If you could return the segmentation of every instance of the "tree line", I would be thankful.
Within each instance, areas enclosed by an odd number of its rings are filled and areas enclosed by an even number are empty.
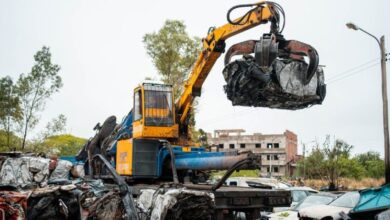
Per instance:
[[[351,153],[353,146],[342,140],[338,139],[331,143],[330,139],[328,136],[326,140],[322,145],[318,145],[314,146],[308,156],[299,160],[298,163],[298,168],[299,176],[303,176],[307,179],[320,179],[328,181],[330,187],[337,187],[339,178],[344,177],[353,178],[358,180],[365,177],[376,178],[382,178],[384,175],[385,166],[384,165],[384,160],[380,158],[380,153],[374,151],[370,151],[352,156]]]
[[[29,138],[30,133],[38,124],[41,118],[41,114],[44,110],[47,102],[53,94],[57,93],[63,85],[61,76],[59,74],[60,66],[52,62],[52,55],[49,47],[44,46],[34,54],[34,64],[29,72],[20,74],[15,81],[10,76],[0,77],[0,151],[30,151],[34,152],[51,150],[53,148],[44,144],[54,137],[65,132],[66,118],[62,113],[48,123],[43,131],[37,133],[35,138]],[[65,142],[74,142],[76,139],[69,137]]]

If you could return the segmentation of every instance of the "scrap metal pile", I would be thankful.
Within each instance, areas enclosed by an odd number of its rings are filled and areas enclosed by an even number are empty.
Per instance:
[[[280,11],[275,14],[275,19],[271,25],[271,30],[269,34],[265,34],[258,40],[250,40],[235,44],[228,49],[225,58],[225,67],[223,71],[223,75],[226,82],[224,89],[228,99],[231,100],[233,105],[261,107],[294,110],[306,108],[316,104],[321,104],[325,97],[326,92],[326,88],[323,71],[319,64],[319,57],[315,48],[307,44],[294,40],[285,40],[282,34],[284,26],[279,29],[279,14],[284,15],[283,9],[273,2],[274,9]],[[241,5],[231,9],[228,14],[228,19],[232,24],[239,25],[244,21],[233,22],[229,20],[230,12],[234,9],[240,7],[245,7],[248,5]],[[241,59],[231,61],[231,58],[236,55],[244,55]]]
[[[68,219],[75,220],[98,219],[108,219],[112,220],[127,219],[207,219],[212,216],[214,209],[214,194],[186,189],[180,186],[161,186],[157,189],[142,189],[137,198],[133,198],[133,194],[123,189],[123,185],[103,183],[102,179],[92,179],[84,175],[83,165],[72,164],[70,161],[33,155],[17,155],[0,155],[0,220],[3,216],[7,219],[22,219],[35,220],[46,219],[57,220]],[[130,207],[126,199],[126,195],[135,200],[134,207]],[[136,216],[130,216],[128,212],[129,208],[133,211]]]
[[[325,97],[326,91],[326,87],[324,83],[324,76],[322,68],[318,66],[318,55],[314,48],[307,44],[296,41],[285,41],[282,36],[269,35],[265,35],[258,41],[247,41],[236,44],[229,48],[225,58],[225,67],[223,71],[223,75],[227,84],[223,87],[229,100],[231,100],[233,105],[276,108],[293,110],[305,108],[317,104],[321,104]],[[235,55],[244,55],[243,58],[230,62],[230,59]],[[309,63],[305,62],[305,57],[309,57]]]
[[[9,157],[0,157],[0,208],[4,213],[5,219],[104,219],[122,219],[124,210],[118,188],[114,186],[104,185],[101,180],[91,180],[83,179],[84,175],[84,170],[77,165],[74,165],[69,161],[56,158],[46,158],[41,156],[29,155],[13,155]]]
[[[142,212],[141,219],[170,219],[174,220],[185,219],[211,219],[214,213],[214,197],[212,193],[186,189],[182,188],[170,188],[161,187],[155,190],[151,189],[142,190],[137,202],[138,209]]]

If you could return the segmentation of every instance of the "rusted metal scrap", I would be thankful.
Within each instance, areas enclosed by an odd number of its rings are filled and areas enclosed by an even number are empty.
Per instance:
[[[14,220],[25,219],[26,215],[25,211],[27,208],[27,200],[28,194],[26,193],[22,193],[18,192],[10,191],[6,189],[0,189],[0,220]]]
[[[88,209],[89,213],[87,219],[99,219],[110,220],[112,219],[117,220],[122,219],[126,215],[125,210],[118,191],[109,191],[109,192],[105,194],[101,197],[95,200],[95,201]]]
[[[68,219],[77,220],[81,219],[79,204],[78,199],[79,191],[77,190],[75,185],[67,185],[65,186],[49,186],[42,188],[38,188],[32,191],[30,197],[28,198],[27,217],[28,220],[52,219],[53,220]]]
[[[0,220],[7,219],[14,220],[29,219],[33,220],[46,219],[57,220],[68,219],[72,220],[101,219],[119,220],[122,219],[138,219],[128,214],[129,204],[129,195],[125,193],[130,189],[120,177],[116,176],[118,184],[105,184],[100,180],[92,180],[75,178],[71,178],[71,169],[74,168],[70,162],[65,160],[56,160],[54,164],[52,159],[41,157],[28,155],[14,155],[10,157],[6,156],[2,158],[2,164],[0,171]]]
[[[140,219],[144,220],[145,219],[157,220],[170,219],[174,220],[183,219],[211,219],[214,213],[215,207],[214,200],[214,196],[212,193],[186,189],[182,187],[176,188],[169,188],[161,187],[157,190],[151,189],[142,190],[141,194],[138,198],[136,203],[140,214]]]
[[[321,104],[325,97],[326,91],[326,86],[324,82],[324,76],[322,68],[318,66],[319,60],[318,55],[315,49],[309,45],[295,40],[285,40],[282,35],[266,34],[258,41],[251,40],[238,43],[229,48],[225,57],[225,67],[223,71],[223,75],[227,84],[223,87],[229,100],[231,100],[233,105],[261,107],[295,110],[309,107],[316,104]],[[237,60],[230,62],[231,58],[236,55],[243,55],[242,59]]]

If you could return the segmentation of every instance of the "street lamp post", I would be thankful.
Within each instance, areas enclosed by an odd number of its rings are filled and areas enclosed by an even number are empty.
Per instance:
[[[314,140],[306,143],[301,142],[303,147],[303,156],[304,160],[303,161],[303,179],[306,179],[306,144],[314,143],[315,142]]]
[[[352,23],[347,23],[346,25],[349,29],[358,30],[362,31],[376,40],[380,48],[381,57],[381,67],[382,75],[381,73],[382,81],[382,91],[383,113],[383,117],[384,139],[384,150],[385,156],[384,154],[385,168],[385,181],[386,183],[390,183],[390,162],[389,153],[390,149],[389,140],[388,114],[388,110],[387,87],[386,64],[387,58],[386,60],[385,41],[385,37],[381,36],[380,40],[372,34],[364,30],[356,25]]]

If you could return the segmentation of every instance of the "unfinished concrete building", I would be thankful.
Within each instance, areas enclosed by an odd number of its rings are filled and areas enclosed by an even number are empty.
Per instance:
[[[213,135],[208,134],[208,144],[213,145],[212,150],[225,151],[237,150],[242,151],[250,151],[261,154],[262,161],[261,172],[261,176],[272,176],[274,177],[289,176],[293,175],[296,166],[297,154],[297,135],[291,131],[287,130],[281,134],[267,134],[255,133],[251,135],[245,134],[245,130],[241,129],[227,129],[225,130],[215,130]]]

